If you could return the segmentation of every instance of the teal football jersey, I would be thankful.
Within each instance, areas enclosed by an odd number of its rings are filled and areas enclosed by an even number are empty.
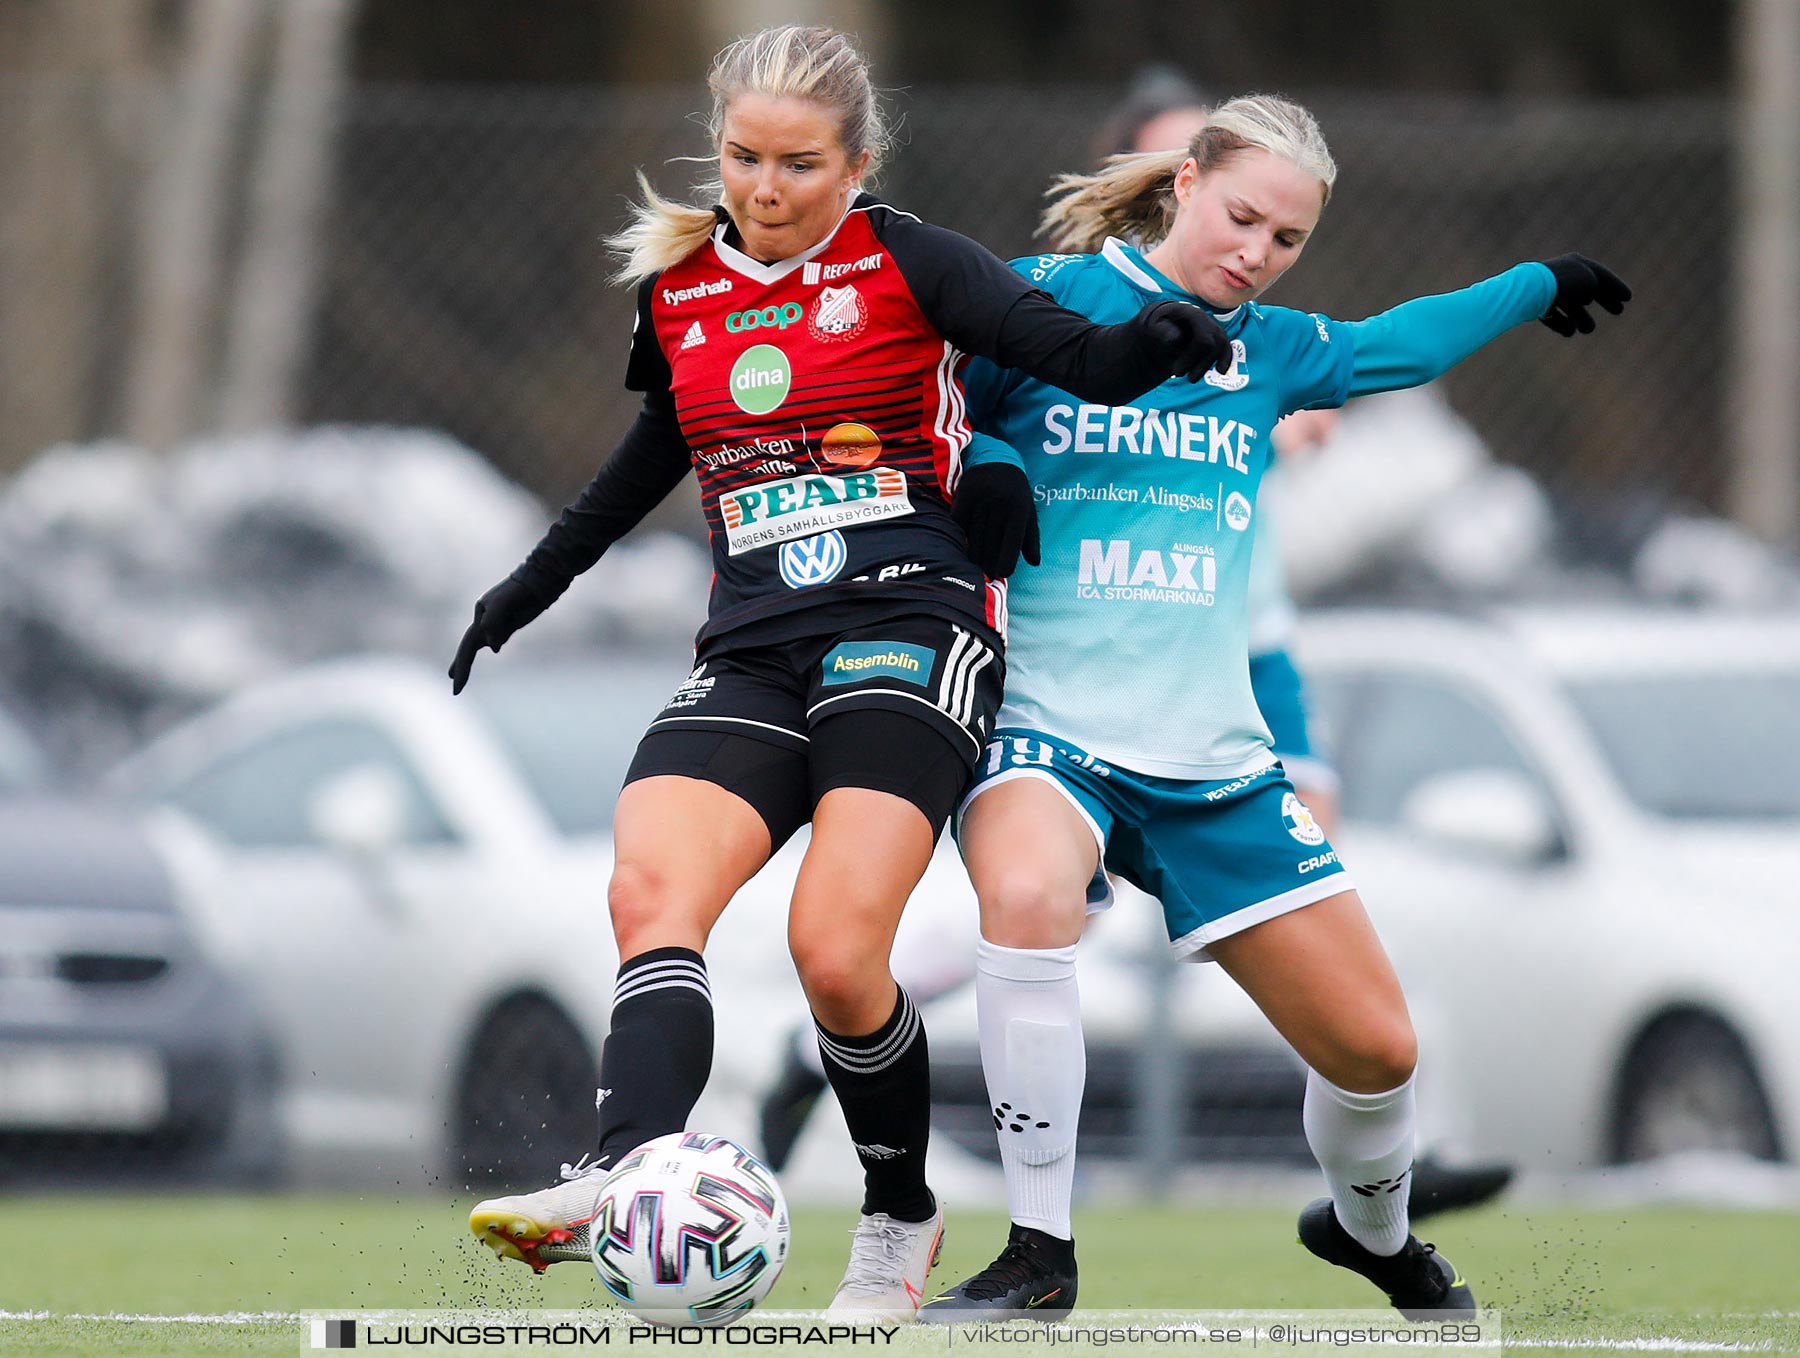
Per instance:
[[[1277,306],[1246,303],[1218,317],[1233,345],[1232,367],[1196,382],[1175,378],[1127,406],[1103,407],[979,359],[969,365],[967,390],[974,427],[1016,449],[1034,489],[1042,536],[1042,564],[1017,570],[1008,584],[1006,700],[998,724],[1062,735],[1102,759],[1145,773],[1176,778],[1228,780],[1272,763],[1269,734],[1254,700],[1249,677],[1249,583],[1258,489],[1271,455],[1270,432],[1281,416],[1299,409],[1337,406],[1356,393],[1426,380],[1513,324],[1543,312],[1555,285],[1543,265],[1526,265],[1459,293],[1409,303],[1370,321],[1349,323]],[[1041,255],[1013,261],[1013,267],[1068,307],[1102,322],[1120,322],[1160,298],[1196,301],[1122,241],[1110,240],[1098,255]]]

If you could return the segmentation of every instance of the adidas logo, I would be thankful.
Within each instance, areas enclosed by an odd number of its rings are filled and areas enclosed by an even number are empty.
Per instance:
[[[702,344],[706,342],[705,336],[700,322],[696,320],[687,331],[679,348],[685,350]]]

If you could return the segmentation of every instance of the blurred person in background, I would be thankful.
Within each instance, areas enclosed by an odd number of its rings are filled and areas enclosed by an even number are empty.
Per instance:
[[[601,1178],[644,1141],[683,1129],[711,1071],[714,1020],[703,952],[710,930],[735,893],[804,823],[814,826],[790,904],[788,938],[831,1079],[864,1170],[866,1198],[834,1312],[844,1317],[912,1319],[942,1237],[942,1210],[925,1181],[930,1082],[924,1026],[887,966],[897,922],[991,729],[1003,681],[1004,582],[1033,522],[1030,487],[1015,463],[965,477],[960,456],[968,440],[958,365],[971,352],[1109,404],[1143,393],[1177,373],[1192,381],[1230,358],[1221,328],[1202,307],[1169,299],[1106,326],[1064,309],[975,243],[897,210],[861,189],[888,147],[866,60],[844,34],[793,24],[748,35],[719,54],[709,76],[719,177],[702,207],[669,202],[651,191],[614,244],[639,295],[626,386],[644,393],[642,413],[592,481],[517,570],[481,598],[449,672],[459,692],[480,649],[498,650],[690,473],[699,475],[715,578],[693,670],[643,737],[618,800],[609,905],[620,961],[601,1069],[599,1145],[549,1188],[478,1203],[470,1227],[500,1254],[533,1266],[586,1258]]]
[[[1258,707],[1272,734],[1272,751],[1327,838],[1335,836],[1339,781],[1313,718],[1304,678],[1289,653],[1297,612],[1288,590],[1279,541],[1266,506],[1258,505],[1259,519],[1250,561],[1247,605],[1251,687]],[[1207,106],[1199,89],[1169,68],[1153,68],[1142,74],[1105,123],[1097,159],[1119,154],[1185,149],[1206,121]],[[824,1067],[810,1026],[800,1026],[791,1033],[776,1076],[758,1107],[763,1154],[773,1169],[783,1169],[827,1082]],[[1487,1202],[1509,1183],[1512,1171],[1504,1165],[1451,1166],[1429,1156],[1419,1157],[1408,1180],[1412,1219]],[[976,978],[976,954],[932,947],[920,943],[896,948],[891,960],[896,979],[917,1004],[925,1004],[961,989]],[[1274,427],[1276,455],[1292,461],[1328,446],[1339,417],[1335,408],[1291,412]]]
[[[1577,255],[1519,265],[1479,284],[1352,323],[1254,303],[1303,253],[1337,173],[1314,118],[1286,99],[1248,95],[1217,107],[1185,149],[1113,157],[1097,174],[1063,176],[1043,220],[1053,253],[1014,262],[1054,295],[1097,319],[1138,312],[1149,298],[1177,296],[1211,308],[1233,340],[1231,371],[1113,409],[1097,408],[1031,378],[972,362],[968,392],[981,440],[971,459],[1022,457],[1043,509],[1043,564],[1013,581],[1008,683],[999,726],[959,812],[959,841],[982,907],[976,990],[984,1071],[998,1120],[1013,1228],[996,1261],[922,1309],[921,1318],[949,1322],[1005,1314],[1066,1315],[1078,1288],[1070,1216],[1076,1124],[1086,1074],[1074,948],[1088,913],[1111,904],[1109,868],[1161,901],[1173,954],[1221,963],[1309,1067],[1303,1125],[1331,1192],[1300,1214],[1300,1239],[1313,1254],[1368,1278],[1405,1314],[1474,1309],[1473,1291],[1448,1261],[1410,1232],[1407,1185],[1414,1156],[1414,1037],[1400,984],[1336,853],[1278,763],[1249,683],[1248,579],[1257,490],[1281,416],[1431,380],[1513,326],[1540,319],[1565,336],[1594,329],[1590,303],[1617,313],[1630,293],[1609,271]]]

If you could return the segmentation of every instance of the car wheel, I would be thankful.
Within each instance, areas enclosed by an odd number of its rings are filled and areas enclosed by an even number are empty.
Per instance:
[[[1685,1151],[1708,1150],[1734,1152],[1769,1160],[1781,1159],[1771,1108],[1750,1055],[1739,1035],[1723,1021],[1706,1015],[1687,1014],[1660,1019],[1641,1037],[1624,1066],[1614,1130],[1613,1159],[1618,1162],[1636,1162]]]
[[[541,1187],[560,1158],[570,1160],[591,1149],[598,1131],[593,1099],[598,1080],[597,1060],[579,1029],[559,1006],[539,995],[510,998],[494,1007],[472,1039],[458,1086],[452,1144],[453,1160],[465,1188],[474,1191]]]

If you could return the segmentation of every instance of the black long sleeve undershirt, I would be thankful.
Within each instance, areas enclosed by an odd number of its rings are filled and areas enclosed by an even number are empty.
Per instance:
[[[512,577],[553,603],[568,587],[574,577],[593,566],[604,552],[634,527],[673,490],[692,469],[688,447],[679,425],[672,393],[666,388],[645,393],[642,409],[622,439],[575,501],[569,504]]]

